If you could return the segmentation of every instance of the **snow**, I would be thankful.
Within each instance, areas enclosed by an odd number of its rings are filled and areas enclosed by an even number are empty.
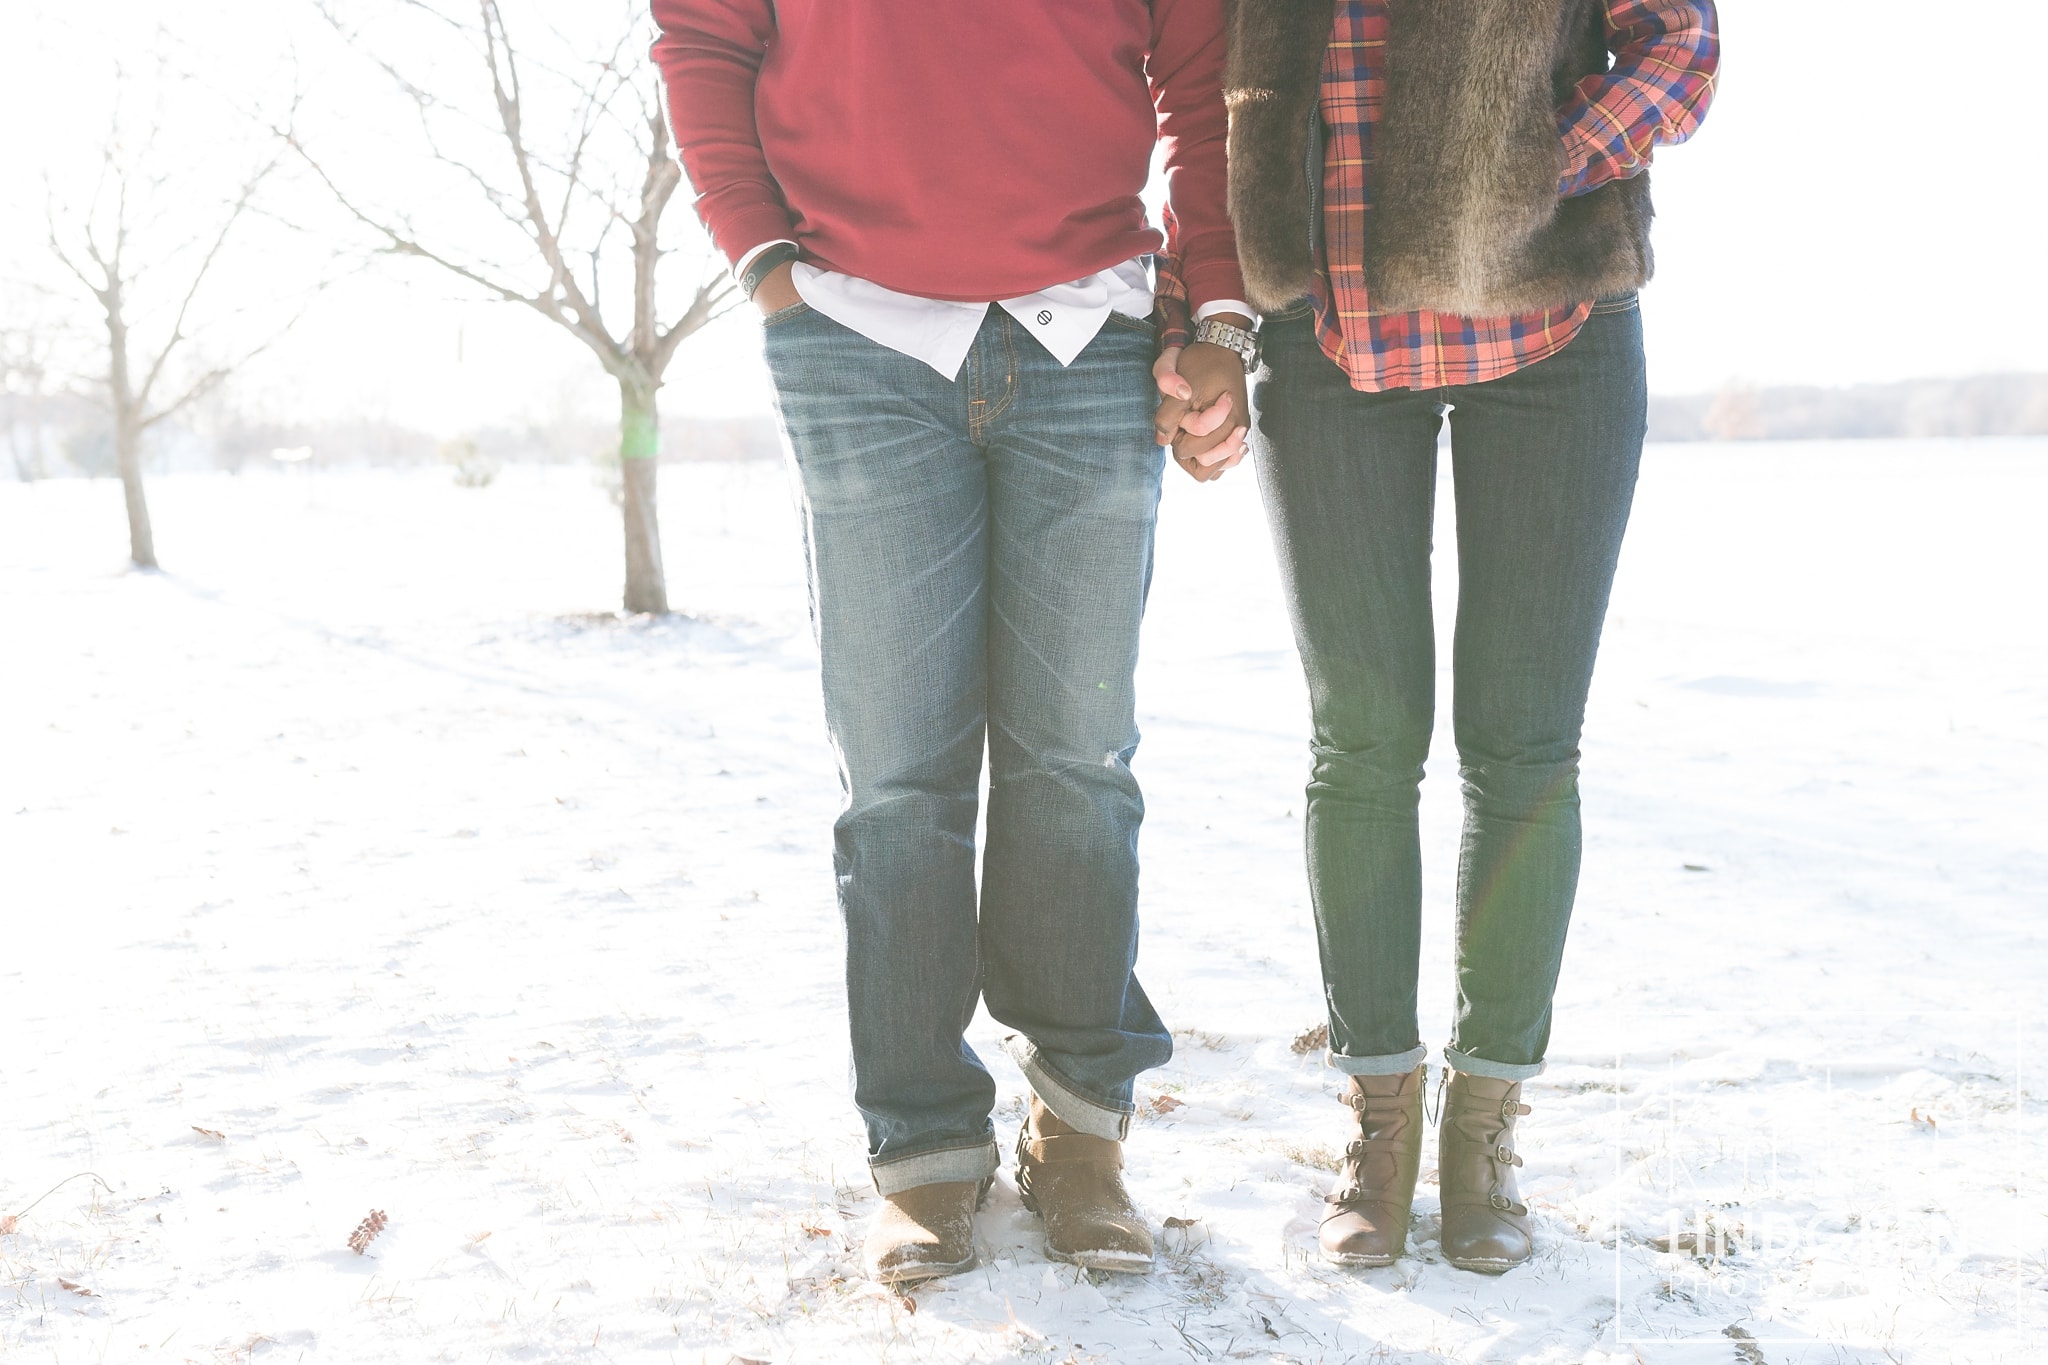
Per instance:
[[[662,471],[674,620],[617,620],[616,515],[584,470],[511,468],[487,489],[454,488],[446,471],[168,475],[152,486],[166,574],[129,574],[112,482],[0,486],[0,1219],[0,1359],[27,1361],[895,1361],[2022,1362],[2048,1358],[2048,1191],[2034,1073],[2047,971],[2047,579],[2048,441],[1652,448],[1646,466],[1585,741],[1588,854],[1548,1074],[1530,1085],[1522,1140],[1539,1254],[1498,1280],[1440,1263],[1427,1171],[1409,1257],[1386,1271],[1339,1271],[1313,1255],[1318,1195],[1344,1134],[1334,1074],[1290,1045],[1322,1012],[1299,850],[1304,698],[1252,480],[1169,484],[1144,666],[1145,982],[1178,1039],[1175,1061],[1143,1079],[1129,1173],[1166,1233],[1153,1275],[1093,1278],[1049,1262],[1005,1175],[980,1219],[984,1267],[900,1298],[858,1280],[856,1247],[872,1199],[848,1088],[828,844],[837,795],[820,718],[794,518],[776,465],[678,465]],[[1445,1040],[1456,774],[1441,738],[1424,804],[1429,880],[1425,1040]],[[983,1018],[971,1036],[1000,1081],[999,1137],[1011,1140],[1024,1086]],[[345,1243],[372,1209],[390,1220],[360,1256]]]

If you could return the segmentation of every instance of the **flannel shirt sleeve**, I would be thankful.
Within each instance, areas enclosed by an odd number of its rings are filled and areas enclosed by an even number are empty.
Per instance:
[[[1719,60],[1718,20],[1714,0],[1606,0],[1607,43],[1616,60],[1610,72],[1584,78],[1558,116],[1565,164],[1560,183],[1561,198],[1581,196],[1611,181],[1633,177],[1647,168],[1656,145],[1682,142],[1696,132],[1712,100]]]
[[[1162,208],[1162,221],[1168,244],[1167,250],[1155,257],[1155,307],[1153,317],[1158,330],[1158,345],[1161,351],[1174,347],[1184,347],[1192,341],[1193,320],[1184,273],[1184,263],[1178,250],[1179,228],[1169,205]]]

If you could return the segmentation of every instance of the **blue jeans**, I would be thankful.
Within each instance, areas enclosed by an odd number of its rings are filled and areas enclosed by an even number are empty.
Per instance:
[[[763,345],[800,480],[813,618],[821,653],[825,707],[846,801],[835,826],[834,862],[845,931],[855,1091],[877,1186],[885,1195],[931,1182],[976,1180],[996,1170],[992,1078],[962,1037],[979,1000],[1016,1034],[1009,1046],[1041,1099],[1083,1132],[1120,1140],[1130,1123],[1134,1076],[1169,1059],[1172,1041],[1136,979],[1137,836],[1144,805],[1129,765],[1137,745],[1133,676],[1150,571],[1163,456],[1152,438],[1152,325],[1115,314],[1071,366],[1063,368],[1002,309],[991,309],[955,381],[798,303],[767,320]],[[984,747],[989,759],[988,811],[977,908],[976,827]]]
[[[1403,1074],[1425,1057],[1416,1018],[1421,894],[1418,796],[1434,722],[1435,653],[1430,568],[1438,435],[1449,410],[1459,557],[1453,714],[1465,809],[1456,892],[1456,1013],[1446,1060],[1466,1073],[1517,1081],[1540,1073],[1580,864],[1579,741],[1594,662],[1645,437],[1646,403],[1640,319],[1632,296],[1599,304],[1579,335],[1556,355],[1491,383],[1420,391],[1356,392],[1322,352],[1307,316],[1268,320],[1263,341],[1270,376],[1258,386],[1262,489],[1279,551],[1312,702],[1312,779],[1307,790],[1307,856],[1336,1068],[1354,1074]]]

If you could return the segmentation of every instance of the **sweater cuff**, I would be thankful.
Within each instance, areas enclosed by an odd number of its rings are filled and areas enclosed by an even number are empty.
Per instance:
[[[1233,259],[1225,259],[1188,261],[1185,268],[1186,291],[1190,303],[1197,314],[1205,304],[1220,301],[1244,300],[1248,294],[1238,263]]]
[[[788,212],[780,204],[763,203],[747,206],[722,218],[716,229],[715,238],[718,248],[727,258],[737,276],[749,256],[761,247],[777,240],[797,241]]]

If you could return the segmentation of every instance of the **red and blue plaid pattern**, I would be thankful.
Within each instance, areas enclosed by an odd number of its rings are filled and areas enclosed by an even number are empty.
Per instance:
[[[1375,310],[1365,288],[1362,265],[1373,200],[1374,132],[1386,88],[1385,51],[1389,25],[1386,0],[1340,0],[1322,73],[1321,109],[1325,125],[1323,271],[1311,297],[1322,347],[1358,390],[1423,389],[1491,381],[1552,355],[1569,342],[1589,315],[1592,301],[1518,317],[1477,319],[1424,312],[1391,313]],[[1714,0],[1607,0],[1606,17],[1614,66],[1605,74],[1587,77],[1558,116],[1566,166],[1559,193],[1568,198],[1645,170],[1656,145],[1682,141],[1696,130],[1711,99],[1719,56]],[[1186,303],[1172,261],[1160,269],[1162,342],[1185,342]]]

